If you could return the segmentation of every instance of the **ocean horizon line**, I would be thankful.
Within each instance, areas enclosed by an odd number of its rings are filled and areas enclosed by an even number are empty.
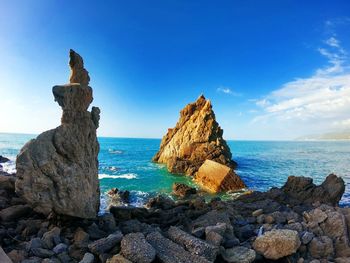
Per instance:
[[[240,141],[247,142],[339,142],[350,141],[350,139],[306,139],[302,140],[298,139],[241,139],[243,138],[235,139],[229,139],[223,138],[227,141],[232,142],[242,142]],[[118,139],[130,139],[151,140],[160,140],[163,138],[159,137],[139,137],[117,136],[97,136],[97,138]],[[0,132],[0,134],[5,135],[14,135],[37,136],[40,134],[32,133],[9,132],[5,131],[7,132]]]

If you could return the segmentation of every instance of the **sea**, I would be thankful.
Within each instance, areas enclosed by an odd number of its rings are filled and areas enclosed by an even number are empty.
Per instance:
[[[290,175],[311,177],[317,185],[322,182],[328,174],[334,173],[343,178],[346,183],[346,190],[340,204],[346,206],[350,205],[350,141],[246,141],[234,140],[227,141],[234,159],[238,164],[236,172],[245,182],[249,190],[265,191],[273,187],[281,187]],[[161,139],[124,138],[115,138],[99,137],[100,149],[99,158],[99,177],[101,189],[101,207],[107,207],[106,192],[110,189],[115,187],[122,190],[129,190],[131,194],[131,205],[141,206],[150,198],[160,193],[170,195],[174,181],[196,186],[190,177],[169,173],[164,165],[155,163],[150,160],[158,150]],[[10,173],[16,172],[15,165],[16,156],[25,143],[37,135],[11,134],[0,133],[0,154],[10,159],[10,162],[2,164],[4,170]],[[221,198],[235,198],[235,194],[220,194]],[[214,196],[207,194],[206,199]]]

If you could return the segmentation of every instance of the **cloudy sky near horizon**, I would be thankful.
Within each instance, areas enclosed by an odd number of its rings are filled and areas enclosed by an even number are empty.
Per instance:
[[[54,85],[66,83],[69,75],[68,62],[68,52],[71,47],[82,55],[89,72],[94,93],[94,104],[102,109],[99,136],[160,138],[168,128],[175,125],[181,109],[188,103],[193,101],[202,93],[211,100],[218,120],[227,139],[255,139],[274,140],[293,139],[303,135],[350,130],[350,2],[345,0],[313,1],[290,0],[279,1],[184,1],[80,1],[4,0],[0,4],[0,111],[1,115],[0,132],[37,133],[56,127],[60,121],[61,109],[53,100],[51,89]]]

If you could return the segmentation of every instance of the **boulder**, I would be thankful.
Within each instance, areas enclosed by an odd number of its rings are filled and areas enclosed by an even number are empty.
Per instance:
[[[96,135],[96,130],[98,126],[99,109],[94,107],[91,112],[87,110],[93,99],[92,94],[92,88],[88,86],[89,76],[83,65],[83,59],[71,49],[69,62],[71,70],[70,84],[53,87],[53,96],[63,110],[60,127],[41,133],[37,138],[30,141],[21,149],[16,161],[17,174],[16,193],[21,197],[38,212],[47,215],[53,212],[57,214],[67,215],[84,218],[94,218],[99,210],[100,196],[98,174],[98,158],[99,146]]]
[[[199,169],[195,177],[195,181],[206,190],[210,192],[216,193],[224,191],[234,190],[238,190],[246,187],[244,183],[238,175],[236,175],[232,168],[211,160],[206,160]]]
[[[16,206],[11,206],[0,211],[0,219],[3,221],[12,221],[20,218],[30,213],[33,210],[27,205],[14,205]]]
[[[338,204],[345,190],[345,184],[343,178],[339,177],[334,174],[330,174],[321,185],[317,186],[313,183],[313,178],[289,176],[287,181],[285,185],[280,189],[290,197],[297,200],[301,203],[306,204],[310,204],[318,202],[332,205],[334,206]]]
[[[133,262],[146,263],[150,263],[154,260],[156,255],[156,251],[154,249],[146,240],[143,234],[141,233],[130,233],[130,234],[125,235],[121,242],[121,254],[128,259]]]
[[[194,188],[182,183],[174,183],[172,187],[173,192],[172,190],[173,195],[174,195],[181,198],[185,198],[197,193],[197,190]]]
[[[15,184],[16,178],[15,176],[7,175],[0,175],[0,189],[6,189],[4,190],[14,191],[15,189]]]
[[[326,236],[322,236],[320,237],[314,237],[310,243],[309,246],[309,252],[312,257],[317,259],[326,258],[334,255],[334,250],[333,243],[332,239]]]
[[[209,159],[226,165],[232,168],[235,168],[235,162],[231,159],[232,155],[226,142],[223,138],[223,131],[216,121],[214,111],[213,113],[211,102],[201,95],[196,102],[188,104],[180,113],[180,118],[175,127],[168,130],[167,134],[163,137],[158,153],[153,157],[153,161],[166,164],[169,171],[173,173],[179,173],[189,175],[194,175],[205,160]]]
[[[171,226],[168,231],[167,233],[170,239],[175,242],[182,245],[184,248],[193,254],[203,257],[210,261],[214,261],[217,255],[218,251],[217,245],[213,245],[193,236],[187,233],[180,229],[181,228]]]
[[[265,258],[275,260],[294,254],[297,250],[301,244],[298,234],[298,232],[291,230],[281,229],[283,230],[275,230],[269,231],[262,235],[257,237],[253,244],[254,249],[258,252],[262,254]]]
[[[116,233],[111,234],[105,238],[100,239],[95,241],[94,242],[89,244],[88,247],[91,252],[98,255],[108,251],[121,242],[123,235],[120,231],[114,232]]]
[[[160,262],[165,263],[179,263],[177,262],[186,263],[190,263],[194,262],[199,263],[207,263],[212,262],[194,253],[191,253],[185,250],[182,245],[180,245],[168,239],[163,236],[158,232],[153,232],[147,235],[146,240],[153,246],[156,251],[157,258]]]
[[[110,205],[116,206],[121,205],[127,204],[129,203],[130,193],[128,190],[120,190],[116,188],[111,188],[107,193],[108,198],[109,196]]]

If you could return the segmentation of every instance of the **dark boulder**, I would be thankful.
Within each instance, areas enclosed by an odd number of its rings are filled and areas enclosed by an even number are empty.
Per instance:
[[[9,161],[11,160],[1,155],[0,156],[0,163],[4,163]]]
[[[281,189],[288,197],[292,198],[302,203],[311,204],[316,202],[328,204],[337,206],[345,190],[345,184],[343,178],[339,177],[334,174],[330,174],[321,185],[317,186],[313,183],[313,178],[290,176],[286,183]]]
[[[178,197],[185,198],[197,193],[197,191],[196,189],[185,184],[179,183],[174,183],[172,187],[173,193],[172,191],[173,195],[174,195]]]

